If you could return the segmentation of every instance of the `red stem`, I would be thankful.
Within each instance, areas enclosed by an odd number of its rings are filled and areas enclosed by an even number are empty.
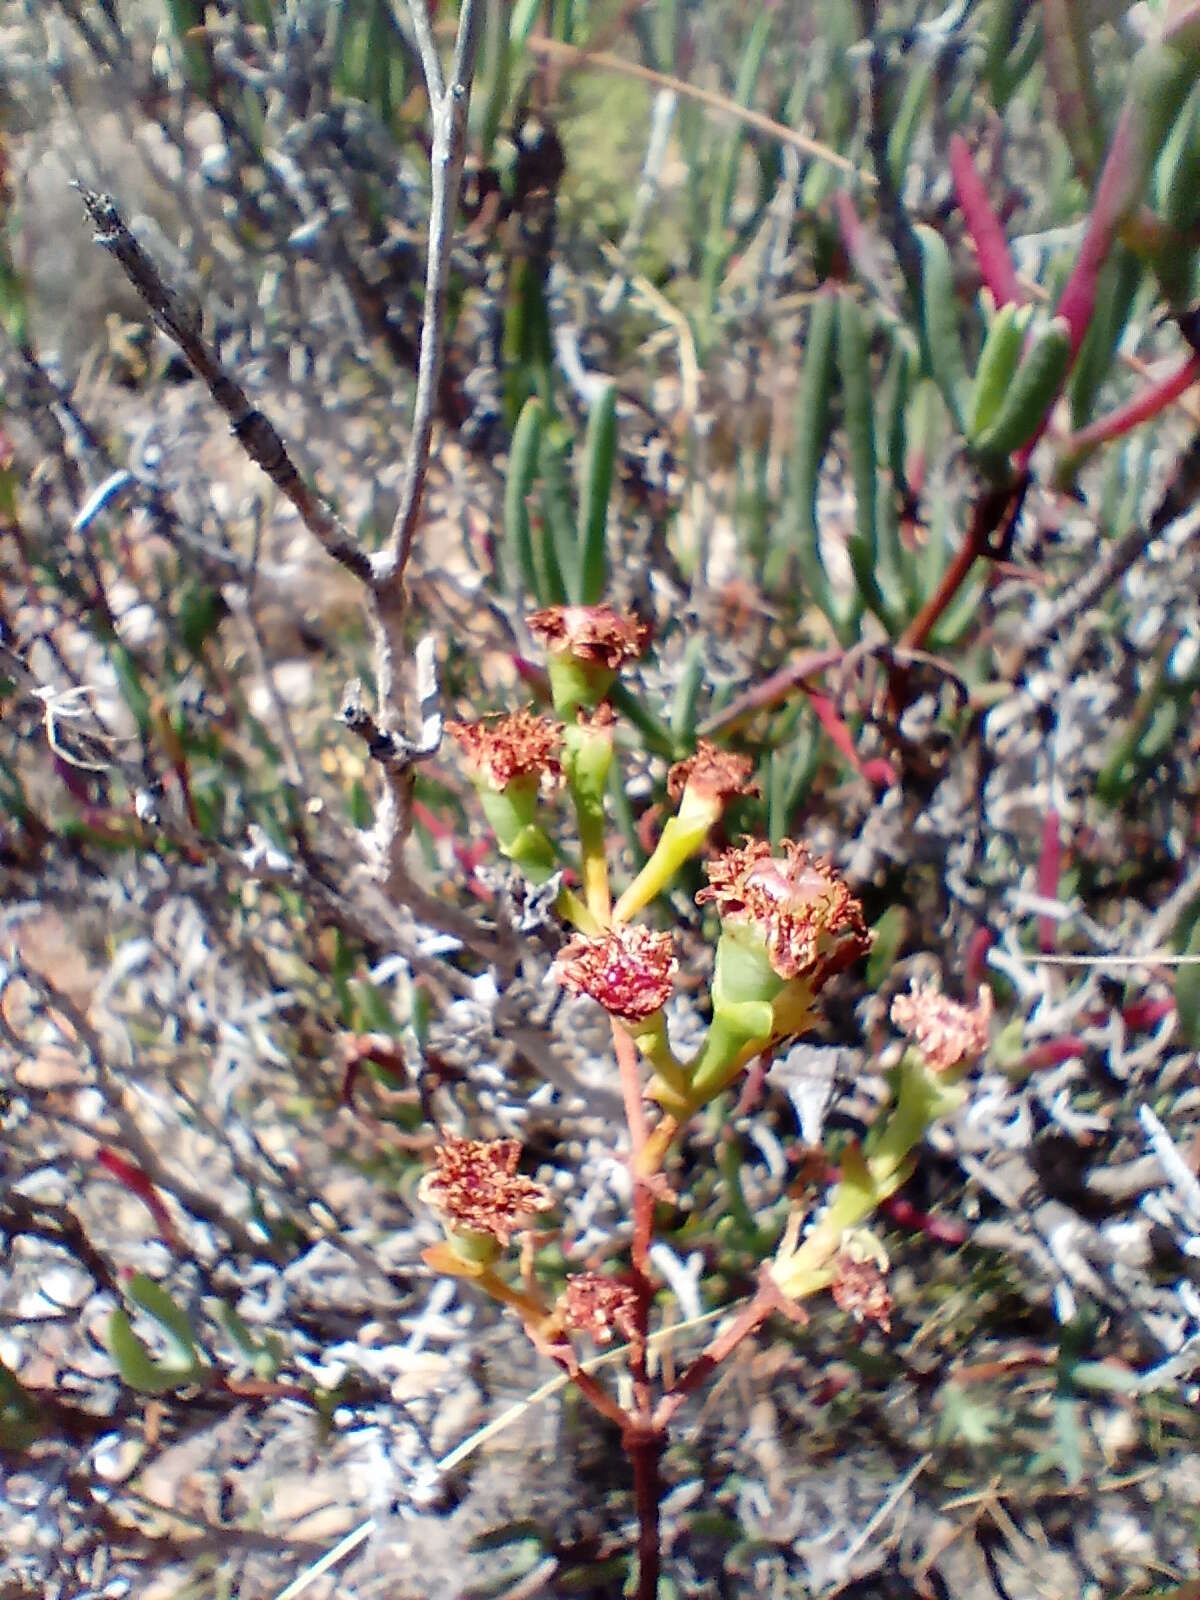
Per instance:
[[[709,737],[716,732],[727,729],[745,717],[772,706],[786,698],[793,688],[840,661],[844,653],[840,647],[806,652],[772,674],[737,698],[716,715],[700,725],[697,731],[702,736]]]
[[[1200,379],[1200,354],[1191,354],[1171,373],[1151,383],[1131,400],[1068,437],[1063,446],[1064,456],[1073,456],[1115,438],[1122,436],[1157,415]]]
[[[992,206],[966,140],[958,133],[953,133],[949,147],[949,160],[954,183],[968,232],[974,246],[981,274],[998,307],[1011,302],[1020,303],[1023,299],[1016,271],[1011,259],[1002,225]]]
[[[633,1467],[636,1512],[638,1520],[637,1556],[638,1560],[637,1600],[658,1600],[661,1565],[661,1539],[660,1516],[661,1486],[659,1472],[659,1461],[663,1445],[662,1429],[654,1428],[648,1431],[637,1429],[626,1429],[624,1445]]]
[[[988,553],[991,535],[1016,513],[1024,494],[1027,480],[1023,476],[1014,482],[989,489],[979,495],[975,503],[968,532],[946,571],[937,589],[905,630],[899,642],[903,650],[919,650],[923,648],[932,630],[966,579],[977,558]]]
[[[1043,822],[1042,841],[1037,873],[1038,894],[1045,899],[1057,899],[1061,874],[1061,828],[1059,812],[1052,806],[1047,808]],[[1052,915],[1038,916],[1038,946],[1043,954],[1053,953],[1057,944],[1057,921]]]
[[[1122,112],[1104,164],[1084,236],[1076,262],[1055,309],[1055,316],[1065,318],[1070,332],[1072,365],[1084,340],[1094,313],[1100,275],[1115,237],[1136,196],[1130,192],[1134,174],[1141,175],[1136,159],[1139,118],[1143,109],[1128,101]],[[1023,472],[1044,432],[1058,396],[1050,401],[1034,432],[1013,458],[1017,469]]]
[[[772,1312],[779,1311],[793,1321],[807,1321],[806,1315],[798,1304],[785,1299],[765,1265],[760,1272],[756,1293],[737,1316],[682,1373],[669,1394],[662,1398],[654,1415],[655,1425],[663,1431],[687,1397],[701,1385],[744,1339],[755,1332]]]
[[[101,1145],[96,1154],[97,1163],[128,1191],[140,1200],[150,1213],[157,1227],[161,1241],[174,1253],[180,1252],[180,1242],[173,1226],[167,1206],[144,1170],[125,1156],[109,1147]]]
[[[890,787],[897,782],[895,768],[883,758],[866,764],[859,757],[850,728],[839,713],[830,697],[802,682],[800,686],[807,697],[819,722],[831,741],[860,777],[872,787]]]
[[[633,1471],[637,1522],[638,1600],[657,1600],[661,1563],[659,1461],[665,1441],[665,1428],[656,1424],[647,1360],[650,1313],[653,1295],[649,1256],[653,1236],[655,1193],[654,1176],[641,1174],[641,1158],[648,1137],[636,1048],[629,1034],[614,1020],[613,1034],[631,1143],[632,1208],[631,1275],[635,1299],[629,1358],[634,1404],[623,1429],[623,1443]]]

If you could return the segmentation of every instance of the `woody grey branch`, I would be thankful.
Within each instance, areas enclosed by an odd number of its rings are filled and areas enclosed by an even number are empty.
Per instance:
[[[79,185],[80,196],[97,230],[96,241],[113,254],[144,301],[156,325],[176,343],[187,362],[207,386],[215,402],[228,416],[235,439],[296,509],[304,523],[330,555],[367,586],[373,581],[370,557],[319,494],[305,484],[277,430],[261,410],[252,405],[241,385],[229,374],[203,337],[200,316],[164,282],[155,264],[133,236],[112,198]]]
[[[463,0],[449,78],[444,84],[425,0],[409,0],[408,7],[420,52],[432,114],[431,196],[425,296],[413,422],[401,496],[387,551],[378,573],[379,578],[398,585],[410,557],[423,496],[443,353],[445,305],[453,230],[465,153],[467,117],[482,15],[478,0]]]

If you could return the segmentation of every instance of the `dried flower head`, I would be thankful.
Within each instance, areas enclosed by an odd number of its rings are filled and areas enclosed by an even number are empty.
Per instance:
[[[517,1173],[521,1147],[516,1139],[481,1141],[451,1135],[435,1149],[435,1165],[423,1178],[419,1191],[421,1199],[437,1213],[450,1232],[461,1230],[489,1236],[504,1247],[533,1214],[550,1209],[554,1201],[546,1187]]]
[[[851,1248],[842,1248],[834,1262],[835,1275],[831,1287],[832,1296],[837,1306],[852,1315],[856,1322],[873,1321],[886,1333],[890,1332],[893,1303],[886,1281],[887,1258],[881,1252],[877,1255]]]
[[[447,722],[446,728],[462,749],[469,763],[491,787],[503,791],[515,778],[546,774],[557,776],[561,770],[558,755],[562,732],[561,727],[550,719],[522,710],[470,723]]]
[[[598,1344],[608,1345],[617,1333],[627,1340],[631,1338],[635,1328],[636,1295],[631,1283],[621,1278],[590,1272],[567,1276],[565,1291],[557,1306],[565,1330],[587,1334]]]
[[[921,986],[914,984],[910,994],[897,996],[892,1002],[891,1018],[896,1027],[914,1043],[930,1068],[937,1072],[948,1072],[974,1061],[987,1049],[993,1002],[991,990],[983,985],[979,990],[974,1008],[953,1001],[931,985]]]
[[[551,654],[568,654],[581,662],[615,671],[626,661],[641,656],[648,639],[649,629],[636,617],[623,615],[607,604],[547,607],[532,614],[526,619],[531,630]]]
[[[759,794],[758,786],[751,781],[754,763],[749,757],[721,749],[708,741],[701,740],[694,754],[669,769],[667,785],[670,798],[678,802],[686,787],[722,803],[735,796]]]
[[[678,966],[671,935],[641,926],[619,925],[597,937],[578,936],[570,941],[558,954],[552,970],[558,981],[573,993],[587,993],[613,1015],[629,1022],[641,1021],[661,1009],[671,995],[673,976]]]
[[[841,965],[868,951],[871,938],[863,919],[862,906],[830,864],[812,859],[806,846],[791,840],[782,841],[783,859],[775,857],[767,841],[758,840],[729,849],[705,864],[710,884],[696,896],[698,903],[714,902],[722,920],[753,926],[762,934],[772,969],[784,980],[812,974],[821,980],[830,969],[831,957]]]

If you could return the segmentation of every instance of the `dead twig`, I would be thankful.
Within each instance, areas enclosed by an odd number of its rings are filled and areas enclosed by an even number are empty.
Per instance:
[[[253,405],[241,385],[226,371],[213,347],[204,339],[199,309],[189,307],[163,280],[155,264],[130,231],[113,198],[79,184],[78,188],[85,207],[97,229],[96,241],[113,254],[146,305],[156,325],[177,345],[187,362],[207,386],[214,400],[228,416],[235,439],[296,509],[304,523],[331,556],[366,585],[373,581],[370,557],[321,496],[304,482],[278,431],[262,411]]]

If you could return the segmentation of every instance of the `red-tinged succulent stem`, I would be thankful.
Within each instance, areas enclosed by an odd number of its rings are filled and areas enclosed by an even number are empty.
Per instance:
[[[1145,45],[1135,56],[1130,73],[1130,86],[1100,176],[1089,220],[1076,262],[1056,308],[1056,315],[1065,319],[1070,333],[1072,361],[1078,353],[1094,315],[1100,274],[1118,234],[1140,204],[1147,179],[1180,107],[1200,69],[1200,5],[1190,5],[1165,28],[1162,40]],[[1050,405],[1032,435],[1014,457],[1017,469],[1024,469],[1047,424],[1053,406]]]
[[[949,158],[953,180],[968,232],[974,246],[981,275],[998,308],[1009,302],[1021,303],[1024,298],[1010,254],[1002,225],[992,206],[966,140],[956,132],[950,139]]]
[[[802,683],[801,688],[806,695],[818,720],[831,741],[860,777],[874,788],[877,784],[883,787],[890,787],[898,781],[894,768],[886,760],[864,763],[859,755],[850,729],[835,707],[830,697]]]
[[[1052,806],[1047,808],[1043,823],[1042,840],[1037,873],[1038,894],[1046,900],[1057,899],[1061,873],[1061,821],[1058,811]],[[1041,915],[1038,919],[1038,934],[1039,948],[1043,954],[1052,953],[1057,946],[1057,922],[1053,916]]]
[[[870,281],[870,266],[866,233],[850,195],[846,190],[839,190],[834,195],[833,202],[843,243],[851,263],[860,277]]]
[[[774,1312],[779,1311],[793,1321],[807,1321],[807,1316],[802,1309],[783,1295],[766,1266],[760,1272],[757,1291],[729,1325],[715,1337],[681,1375],[673,1388],[659,1403],[654,1415],[655,1425],[664,1430],[689,1395],[699,1388],[725,1359]]]
[[[635,1168],[647,1139],[647,1128],[640,1081],[636,1048],[632,1039],[623,1027],[613,1019],[612,1034],[615,1054],[617,1059],[625,1113],[630,1135],[632,1157]]]
[[[845,653],[839,646],[823,650],[805,652],[738,697],[718,713],[701,724],[697,732],[707,737],[721,730],[727,730],[757,712],[769,709],[783,700],[799,685],[841,661]]]
[[[1124,435],[1157,415],[1181,396],[1200,379],[1200,354],[1192,354],[1170,373],[1151,383],[1128,402],[1069,436],[1063,445],[1063,455],[1068,459],[1074,458],[1099,445]]]
[[[1056,310],[1068,322],[1073,354],[1077,353],[1084,339],[1094,311],[1099,276],[1122,220],[1136,200],[1141,186],[1130,182],[1134,171],[1138,168],[1135,127],[1139,109],[1128,102],[1122,112],[1103,170],[1079,254]]]
[[[635,1426],[625,1429],[624,1444],[633,1468],[635,1503],[638,1525],[637,1553],[638,1571],[637,1600],[658,1600],[661,1565],[661,1540],[660,1517],[661,1488],[659,1466],[664,1440],[661,1430]]]
[[[97,1163],[130,1193],[140,1200],[151,1214],[158,1229],[160,1239],[171,1251],[178,1251],[180,1246],[168,1209],[148,1175],[142,1168],[110,1147],[102,1146],[97,1153]]]
[[[991,929],[984,925],[976,929],[969,940],[964,968],[964,981],[968,992],[976,992],[983,981],[987,968],[987,953],[995,942],[995,937]]]
[[[919,1209],[910,1200],[899,1194],[893,1194],[882,1201],[879,1208],[881,1213],[897,1226],[913,1230],[937,1241],[952,1245],[959,1245],[965,1242],[969,1236],[969,1230],[955,1219],[937,1216]]]
[[[1131,1029],[1142,1030],[1152,1028],[1176,1010],[1174,997],[1164,999],[1135,1001],[1122,1009],[1121,1014],[1124,1024]],[[1100,1021],[1106,1020],[1102,1013]]]
[[[982,492],[976,500],[967,534],[943,576],[937,589],[905,630],[899,642],[903,650],[921,650],[933,629],[967,578],[976,560],[988,553],[993,534],[1018,512],[1027,484],[1027,477],[1023,475],[1015,482]]]
[[[1077,1035],[1065,1035],[1039,1042],[1017,1061],[1018,1070],[1029,1072],[1059,1065],[1069,1060],[1085,1056],[1088,1048],[1085,1040]]]

